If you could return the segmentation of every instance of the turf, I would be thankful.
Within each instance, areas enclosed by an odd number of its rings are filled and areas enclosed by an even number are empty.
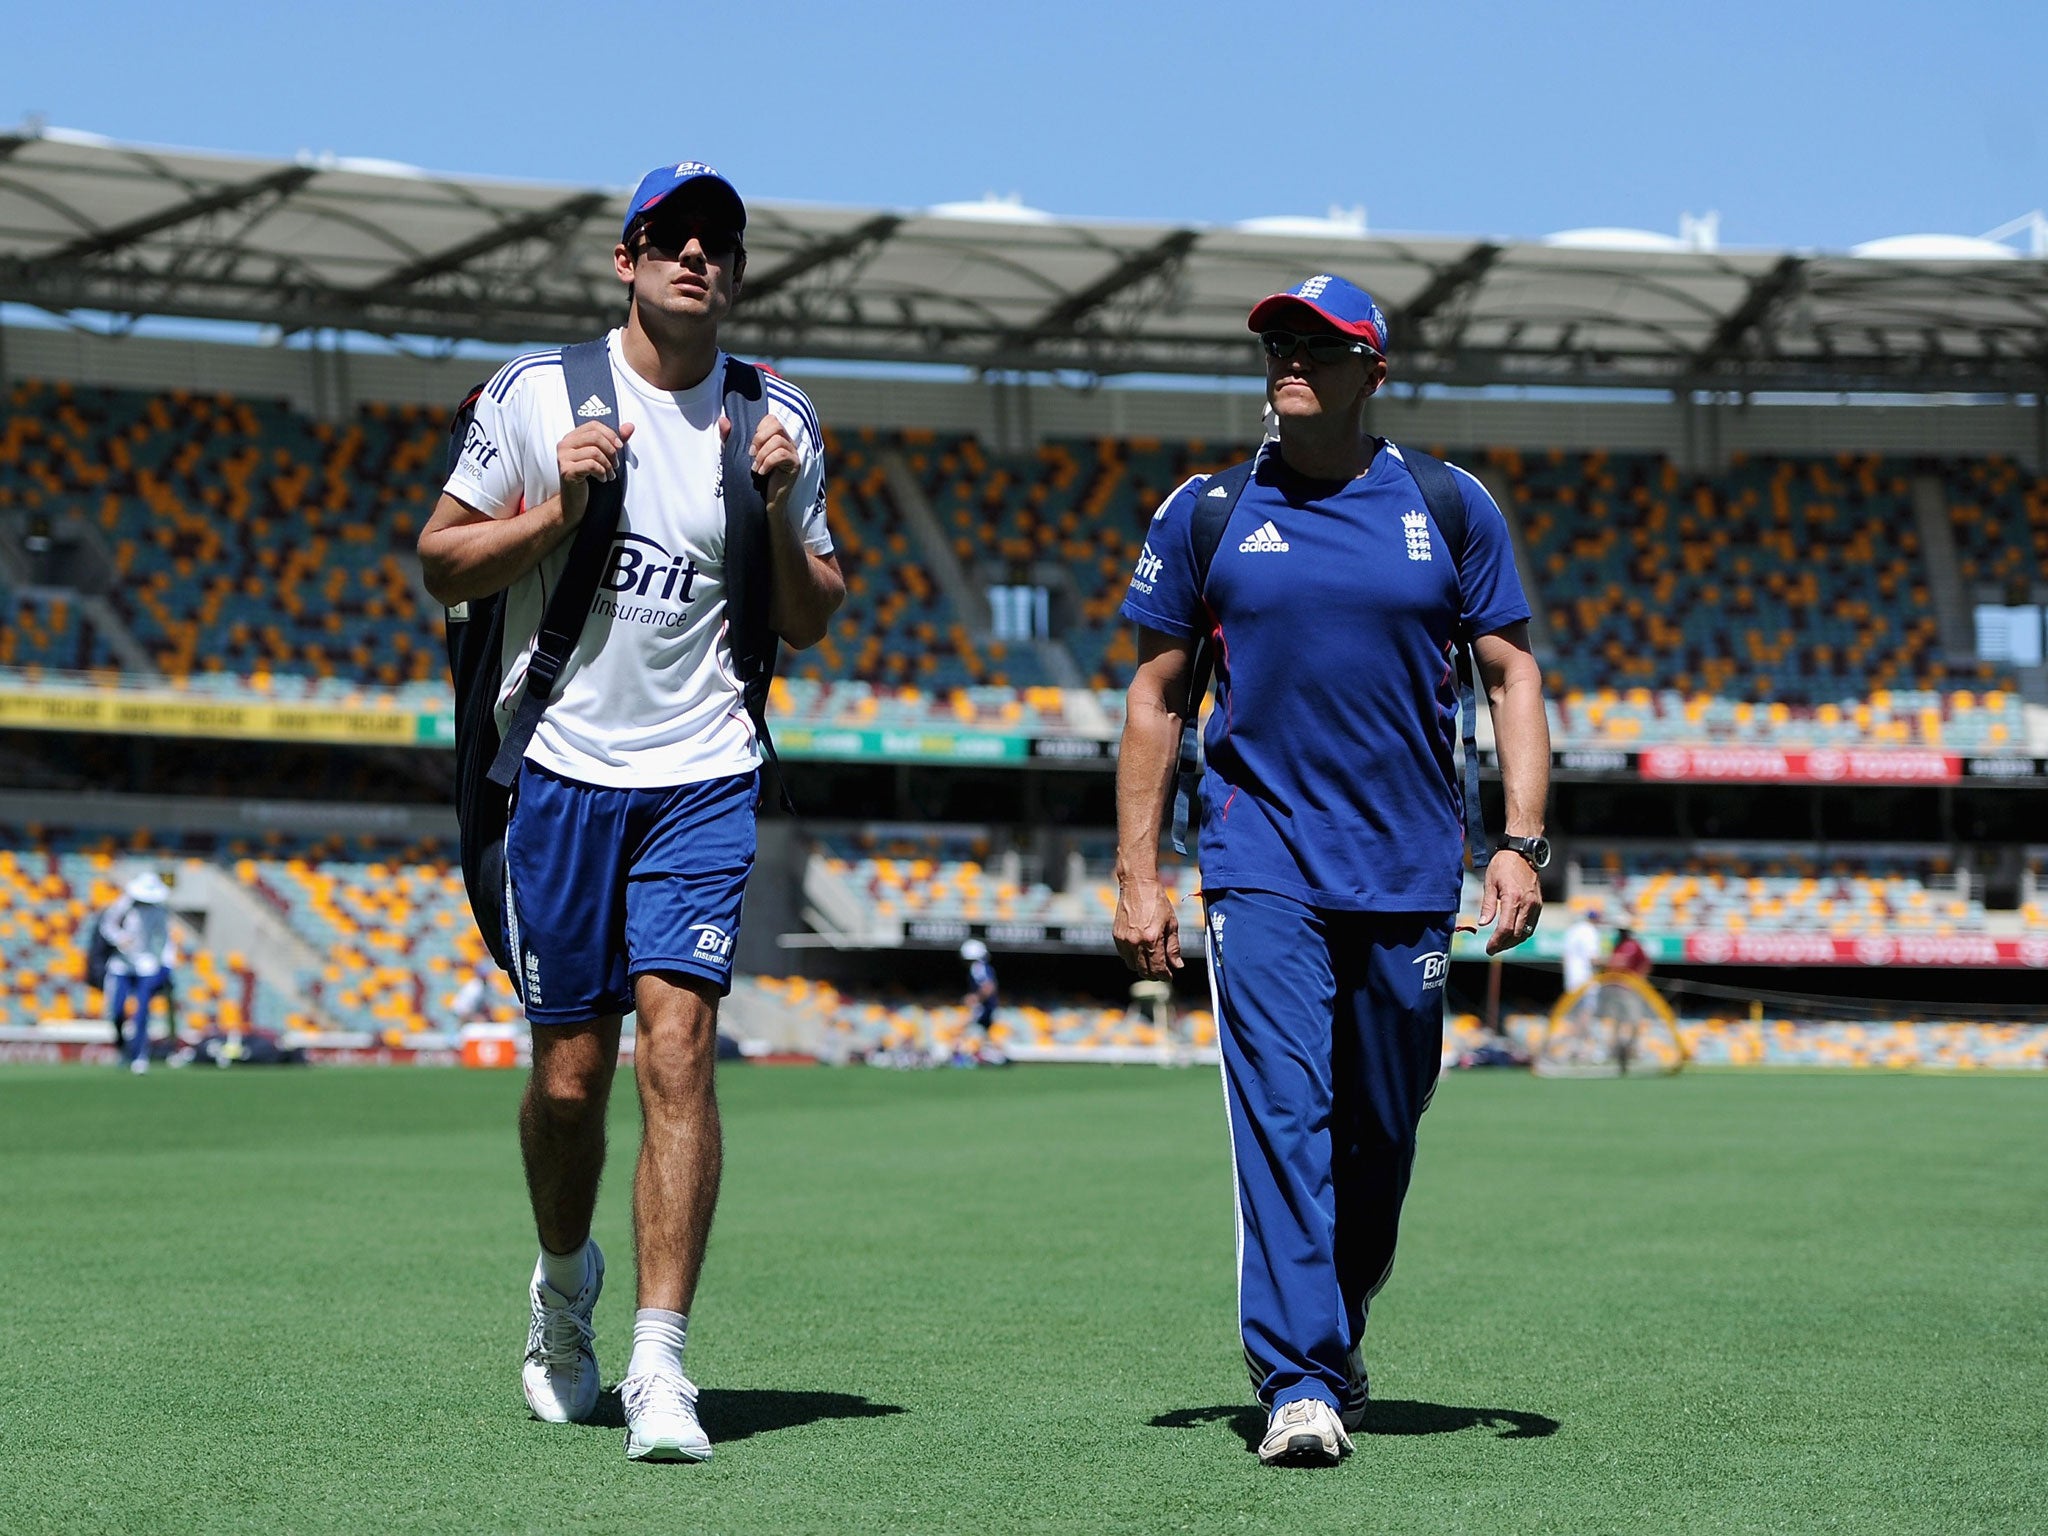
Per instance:
[[[2048,1081],[2014,1077],[1702,1074],[1643,1084],[1476,1076],[1447,1082],[1429,1116],[1399,1271],[1376,1307],[1370,1347],[1377,1403],[1356,1457],[1336,1471],[1264,1471],[1245,1448],[1255,1427],[1233,1333],[1227,1152],[1214,1073],[1076,1068],[917,1074],[741,1068],[724,1074],[729,1172],[690,1351],[718,1456],[705,1467],[627,1465],[618,1427],[546,1427],[526,1419],[515,1382],[531,1250],[511,1131],[515,1076],[432,1071],[160,1072],[0,1069],[0,1526],[9,1531],[1239,1531],[2022,1531],[2048,1526]],[[614,1264],[598,1336],[608,1375],[623,1367],[631,1303],[624,1179],[636,1116],[622,1093],[599,1232]]]

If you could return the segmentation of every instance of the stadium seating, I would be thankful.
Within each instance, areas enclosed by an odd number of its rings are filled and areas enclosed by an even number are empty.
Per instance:
[[[1113,836],[1098,833],[1077,844],[1078,870],[1046,871],[1019,851],[1002,849],[990,829],[970,827],[955,830],[869,831],[828,834],[814,842],[810,873],[841,882],[852,892],[861,910],[881,925],[910,920],[1107,926],[1114,917],[1117,892],[1110,873],[1114,856]],[[1178,903],[1193,895],[1193,871],[1170,858],[1161,868],[1163,883]]]
[[[1996,456],[1979,460],[1951,460],[1938,463],[1954,531],[1959,572],[1967,588],[2030,586],[2048,579],[2048,478],[2029,474],[2011,460]],[[2030,593],[2021,592],[2019,600],[2034,601]]]
[[[1990,665],[1952,666],[1940,658],[1910,499],[1910,465],[1871,456],[1742,459],[1714,478],[1683,474],[1671,461],[1653,455],[1489,452],[1484,460],[1510,483],[1557,647],[1554,692],[1643,689],[1815,707],[1894,687],[2009,687],[2010,680]]]
[[[970,1047],[980,1038],[959,998],[920,997],[902,989],[852,996],[827,983],[803,978],[760,978],[752,982],[782,1006],[814,1022],[825,1042],[825,1054],[832,1059],[872,1059],[885,1052],[942,1058],[962,1046]],[[1216,1044],[1214,1018],[1205,1007],[1180,1011],[1177,1040],[1170,1040],[1141,1012],[1098,1003],[1034,998],[1013,1001],[1005,997],[991,1036],[1003,1050],[1049,1050],[1076,1054],[1114,1050],[1212,1049]]]
[[[1608,848],[1582,850],[1574,856],[1581,875],[1574,894],[1600,901],[1609,922],[1653,932],[1729,931],[1816,932],[1847,936],[1907,933],[1947,935],[1985,932],[1989,917],[1980,897],[1942,855],[1826,857],[1812,853],[1744,854],[1679,854]]]
[[[1457,452],[1508,484],[1540,584],[1553,645],[1553,727],[1566,745],[1708,741],[1939,746],[1965,752],[2021,748],[2026,728],[2012,680],[1992,664],[1950,664],[1939,655],[1911,507],[1912,477],[1932,472],[1947,489],[1966,583],[2037,581],[2048,564],[2048,484],[2001,458],[1920,462],[1867,456],[1739,459],[1717,475],[1692,475],[1654,454]],[[11,386],[0,444],[0,512],[89,527],[113,568],[107,601],[164,674],[188,686],[344,701],[394,694],[421,704],[446,698],[438,610],[419,590],[411,547],[437,493],[443,436],[438,410],[368,405],[338,424],[310,419],[275,401],[26,382]],[[1116,724],[1135,648],[1116,612],[1150,510],[1189,474],[1215,468],[1238,450],[1143,439],[1050,439],[1030,452],[996,453],[969,435],[863,429],[826,432],[834,534],[849,578],[849,600],[821,645],[787,657],[777,706],[832,723],[1060,730],[1078,723],[1034,646],[973,635],[924,563],[890,488],[886,460],[899,455],[974,580],[1047,579],[1064,617],[1063,642],[1095,690],[1087,725]],[[0,669],[107,672],[115,655],[77,603],[60,595],[0,595]]]
[[[192,842],[165,842],[142,835],[124,838],[37,827],[6,827],[0,842],[0,1023],[29,1026],[47,1019],[95,1019],[105,1016],[104,998],[86,984],[84,942],[91,922],[120,895],[127,876],[145,864],[161,869],[190,854]],[[245,955],[220,955],[179,945],[185,957],[176,974],[176,1001],[181,1027],[188,1033],[257,1027],[280,1031],[309,1022],[290,1013],[281,997],[255,974]]]
[[[293,1009],[242,955],[217,956],[200,947],[179,971],[179,1014],[188,1033],[211,1027],[315,1031],[322,1021],[340,1030],[395,1037],[453,1026],[452,995],[483,954],[450,847],[434,842],[400,845],[364,839],[220,838],[195,833],[171,839],[11,827],[0,847],[0,1023],[27,1024],[51,1017],[98,1018],[103,1001],[84,986],[81,935],[89,918],[119,896],[123,874],[146,862],[171,874],[185,861],[200,860],[223,868],[303,939],[320,961],[314,972],[290,978],[315,1012]],[[507,980],[491,967],[493,1016],[509,1020],[519,1017]]]
[[[0,666],[34,673],[45,669],[72,672],[101,672],[119,668],[118,657],[78,601],[66,596],[32,597],[0,589]]]

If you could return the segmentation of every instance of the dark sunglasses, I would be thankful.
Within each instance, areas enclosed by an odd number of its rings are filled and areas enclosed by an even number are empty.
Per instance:
[[[1306,348],[1309,359],[1319,365],[1334,364],[1349,356],[1357,355],[1378,356],[1377,352],[1366,343],[1331,334],[1304,335],[1283,330],[1269,330],[1260,334],[1261,343],[1267,357],[1283,361],[1290,359],[1302,348]]]
[[[742,234],[728,226],[686,218],[650,219],[640,230],[644,249],[670,259],[678,258],[693,238],[708,259],[721,262],[730,259],[741,245]]]

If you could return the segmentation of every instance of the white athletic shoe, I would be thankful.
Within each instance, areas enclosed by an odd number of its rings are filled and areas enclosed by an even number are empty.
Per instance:
[[[1348,1432],[1357,1430],[1363,1425],[1370,1399],[1369,1377],[1364,1363],[1362,1343],[1353,1347],[1346,1357],[1347,1381],[1344,1404],[1340,1417],[1343,1428]]]
[[[1271,1413],[1267,1432],[1257,1451],[1262,1463],[1273,1466],[1333,1466],[1354,1449],[1351,1441],[1332,1406],[1317,1398],[1303,1398],[1284,1405]]]
[[[149,1061],[145,1058],[133,1058],[129,1064],[129,1070],[136,1075],[146,1075],[149,1069]]]
[[[701,1462],[710,1459],[714,1450],[699,1422],[696,1410],[698,1388],[686,1377],[651,1373],[623,1378],[618,1388],[627,1423],[626,1456],[632,1460]]]
[[[546,1284],[538,1262],[530,1286],[531,1320],[521,1380],[526,1400],[535,1417],[547,1422],[568,1423],[587,1421],[597,1407],[601,1386],[594,1344],[593,1310],[601,1291],[605,1268],[602,1253],[594,1242],[590,1243],[590,1277],[582,1292],[574,1298],[565,1297]]]

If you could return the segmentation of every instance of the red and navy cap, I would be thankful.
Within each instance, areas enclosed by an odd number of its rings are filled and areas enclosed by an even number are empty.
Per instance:
[[[1369,293],[1340,277],[1328,273],[1312,276],[1290,290],[1262,299],[1251,311],[1247,327],[1255,333],[1318,321],[1346,335],[1365,342],[1384,356],[1387,347],[1388,329],[1385,316]]]
[[[630,233],[635,221],[673,194],[686,187],[696,187],[698,196],[706,198],[708,205],[730,216],[734,230],[743,231],[746,224],[746,207],[732,184],[712,167],[701,162],[686,161],[656,168],[643,177],[629,204],[622,232],[622,242]]]

